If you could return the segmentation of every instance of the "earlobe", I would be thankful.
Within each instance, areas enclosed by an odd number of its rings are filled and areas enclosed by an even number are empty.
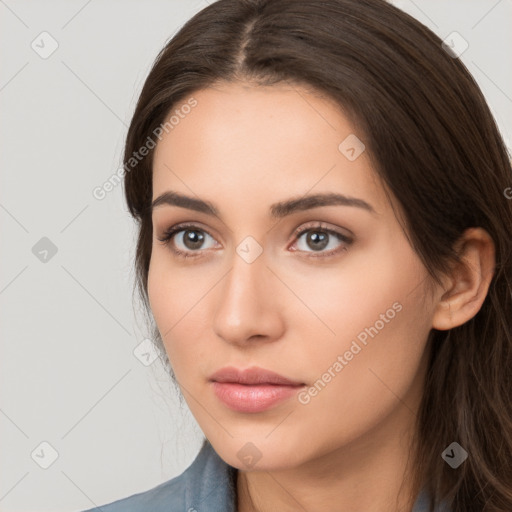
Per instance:
[[[450,276],[451,283],[448,289],[441,290],[441,296],[436,307],[432,321],[432,328],[440,330],[447,330],[464,324],[478,313],[486,297],[495,269],[495,250],[494,243],[487,231],[482,228],[467,228],[457,243],[458,251],[462,262],[452,268]]]
[[[438,330],[450,330],[453,326],[452,316],[450,306],[450,301],[443,300],[438,303],[432,322],[432,327]]]

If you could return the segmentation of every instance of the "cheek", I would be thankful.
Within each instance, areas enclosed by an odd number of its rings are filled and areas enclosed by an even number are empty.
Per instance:
[[[339,374],[350,375],[349,388],[356,382],[366,383],[370,380],[377,381],[376,376],[371,374],[369,367],[381,371],[386,379],[395,380],[396,369],[403,369],[405,382],[412,375],[406,376],[405,367],[415,367],[421,358],[429,328],[429,313],[425,308],[423,283],[427,276],[426,269],[405,240],[403,244],[385,244],[346,260],[346,265],[302,275],[295,272],[294,291],[307,304],[309,311],[302,307],[302,314],[297,308],[295,315],[299,320],[296,326],[297,336],[301,339],[307,360],[311,362],[307,375],[314,381],[337,361],[339,355],[346,356],[347,365]],[[307,340],[318,340],[314,344]]]
[[[167,249],[153,250],[148,273],[148,295],[152,312],[159,327],[162,335],[170,329],[196,305],[210,285],[208,275],[191,266],[186,268],[172,263],[171,256],[167,254]]]
[[[327,320],[336,332],[336,336],[324,336],[315,343],[307,342],[308,337],[314,339],[314,329],[302,330],[303,352],[301,359],[304,372],[299,374],[310,384],[305,393],[300,396],[300,417],[309,430],[323,428],[329,432],[326,444],[339,442],[340,437],[348,441],[370,430],[386,418],[398,407],[407,417],[413,409],[421,377],[420,373],[428,330],[425,324],[414,320],[423,314],[417,302],[398,290],[384,297],[370,296],[366,302],[348,301],[346,310],[338,310],[337,318],[334,314]],[[382,312],[384,320],[379,316]]]
[[[168,257],[163,252],[153,253],[148,274],[148,296],[151,310],[173,369],[182,367],[179,362],[202,357],[198,352],[202,350],[202,344],[198,341],[207,339],[207,316],[208,292],[213,291],[214,287],[220,276],[216,277],[206,269],[201,271],[198,266],[186,268],[175,265],[170,265]]]
[[[418,297],[411,293],[426,278],[426,271],[421,262],[405,240],[387,235],[374,240],[370,246],[364,247],[347,254],[345,258],[331,265],[306,268],[289,266],[283,273],[283,281],[293,284],[293,291],[302,302],[296,309],[297,318],[303,323],[303,327],[311,326],[317,330],[318,335],[330,339],[335,343],[355,336],[366,328],[377,323],[381,327],[381,315],[394,319],[400,306],[410,314],[417,308]],[[299,316],[299,306],[303,310]]]

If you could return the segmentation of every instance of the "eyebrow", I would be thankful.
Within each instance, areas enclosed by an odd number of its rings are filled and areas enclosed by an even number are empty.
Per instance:
[[[305,196],[298,198],[292,198],[288,200],[275,203],[270,206],[270,216],[277,219],[287,216],[296,212],[303,211],[319,207],[336,205],[356,207],[366,210],[374,215],[376,212],[370,204],[362,199],[347,196],[335,193],[319,193],[312,195]],[[160,195],[152,202],[151,209],[151,214],[156,208],[166,205],[176,206],[192,210],[214,216],[219,216],[219,212],[215,205],[210,202],[180,194],[173,191],[166,191]]]

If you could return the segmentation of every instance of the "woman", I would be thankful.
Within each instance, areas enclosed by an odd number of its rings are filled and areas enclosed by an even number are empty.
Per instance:
[[[216,511],[321,510],[381,512],[502,512],[512,510],[512,320],[511,201],[512,172],[505,146],[478,86],[454,52],[420,22],[381,0],[218,0],[190,19],[158,55],[140,96],[127,136],[124,160],[126,201],[139,226],[136,265],[140,293],[155,321],[154,338],[169,362],[169,369],[206,438],[194,463],[181,475],[149,491],[100,507],[104,511]]]

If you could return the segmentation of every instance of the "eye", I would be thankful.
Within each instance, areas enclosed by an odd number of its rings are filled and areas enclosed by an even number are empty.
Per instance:
[[[353,239],[333,229],[328,228],[320,223],[312,226],[302,227],[293,232],[298,241],[297,243],[299,251],[309,253],[306,257],[328,257],[333,256],[344,250],[353,242]],[[327,247],[332,250],[324,251]],[[308,251],[309,247],[313,251]],[[312,254],[310,252],[320,254]],[[291,249],[295,251],[298,249]]]
[[[307,257],[328,257],[333,256],[344,250],[354,242],[352,238],[343,234],[320,223],[299,228],[293,233],[294,237],[297,241],[298,249],[292,247],[291,251],[305,252]],[[196,257],[201,257],[201,251],[214,247],[216,243],[214,239],[208,232],[196,225],[192,224],[181,224],[172,227],[165,231],[162,237],[158,237],[158,240],[169,247],[172,252],[179,257],[185,258]],[[208,239],[214,242],[210,247],[204,245]],[[330,250],[323,251],[330,246]],[[312,251],[307,250],[312,247]]]
[[[168,245],[173,252],[180,257],[188,258],[189,257],[196,257],[200,255],[200,249],[207,249],[203,245],[207,238],[214,240],[212,236],[202,228],[192,224],[180,224],[172,227],[165,231],[162,237],[157,239],[165,245]],[[199,254],[190,254],[196,252]]]

